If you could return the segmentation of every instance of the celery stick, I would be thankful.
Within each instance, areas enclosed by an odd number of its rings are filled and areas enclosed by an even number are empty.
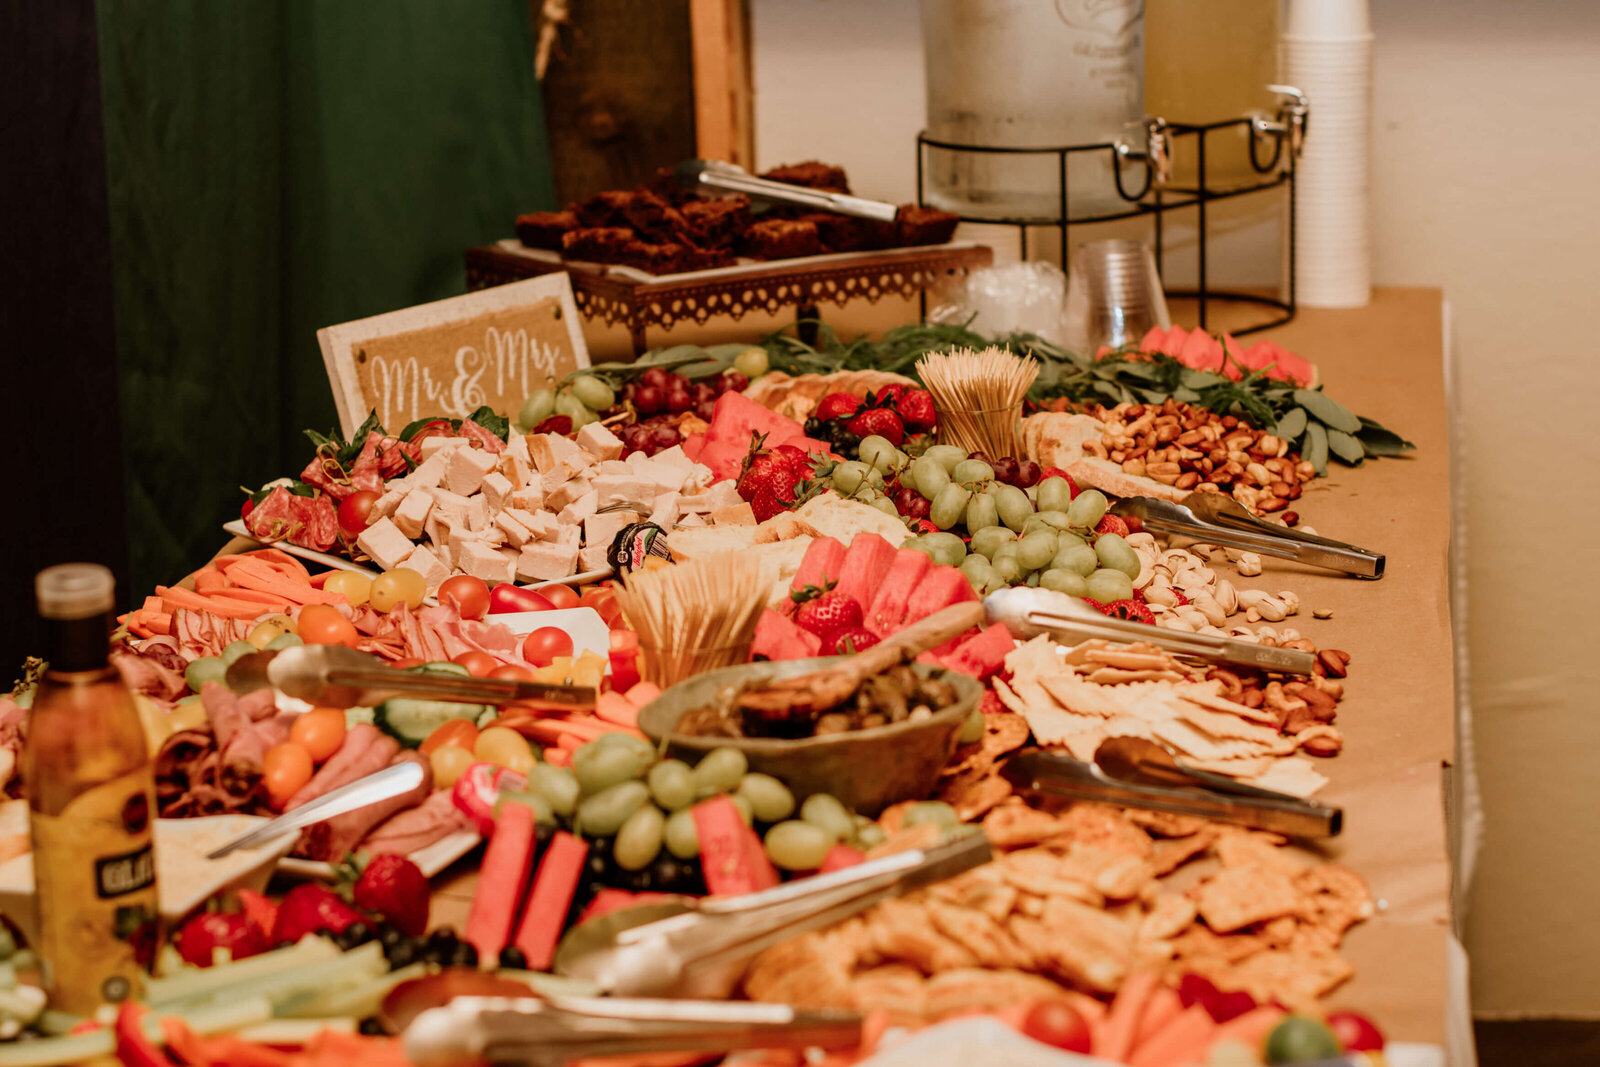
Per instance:
[[[425,976],[429,969],[428,964],[419,962],[407,966],[357,986],[325,991],[309,1000],[294,1007],[292,1014],[298,1017],[350,1016],[364,1018],[374,1015],[381,1007],[383,999],[393,988],[406,981]]]
[[[291,972],[262,975],[243,982],[231,984],[225,989],[215,991],[211,996],[190,998],[187,1003],[205,1003],[218,997],[263,996],[273,1003],[275,1015],[297,999],[325,988],[334,988],[361,983],[386,973],[388,968],[379,942],[370,942],[330,959],[300,967]]]
[[[190,968],[172,976],[149,979],[146,983],[146,999],[153,1007],[181,1000],[200,998],[206,999],[227,994],[231,987],[262,977],[295,971],[306,966],[340,957],[340,950],[329,940],[311,935],[291,946],[223,965],[206,968]]]
[[[345,1018],[290,1019],[275,1019],[239,1030],[236,1035],[242,1039],[253,1042],[281,1046],[301,1046],[317,1033],[324,1030],[331,1030],[347,1033],[355,1033],[357,1029],[357,1019]]]
[[[34,1028],[46,1035],[64,1035],[74,1026],[83,1021],[83,1017],[55,1010],[48,1009],[34,1022]]]
[[[116,1037],[110,1027],[92,1033],[0,1044],[0,1067],[47,1067],[113,1055]],[[271,1005],[264,997],[247,997],[198,1008],[181,1015],[195,1033],[205,1035],[234,1030],[266,1021],[271,1018]],[[159,1016],[152,1011],[144,1020],[144,1030],[153,1042],[164,1043]]]

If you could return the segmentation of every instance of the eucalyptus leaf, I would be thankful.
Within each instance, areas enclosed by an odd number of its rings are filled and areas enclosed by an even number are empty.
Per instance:
[[[1302,450],[1302,460],[1311,463],[1319,476],[1325,475],[1329,449],[1327,428],[1320,422],[1314,420],[1308,423],[1305,439]]]
[[[1179,386],[1173,390],[1171,396],[1175,401],[1192,404],[1198,402],[1200,398],[1200,394],[1185,386]]]
[[[1329,428],[1327,432],[1328,449],[1332,455],[1348,465],[1359,466],[1364,460],[1366,452],[1363,445],[1357,438],[1342,431]]]
[[[1321,392],[1307,389],[1297,389],[1293,394],[1295,402],[1307,410],[1308,414],[1332,428],[1352,435],[1361,429],[1360,420],[1347,409]]]
[[[1211,372],[1188,368],[1181,375],[1181,384],[1191,389],[1200,390],[1215,385],[1229,384],[1229,380],[1224,376]]]
[[[1383,457],[1400,457],[1417,448],[1414,444],[1389,430],[1369,420],[1363,420],[1363,428],[1356,436],[1368,454]]]
[[[1305,431],[1307,424],[1307,414],[1304,408],[1297,406],[1292,408],[1277,420],[1275,435],[1281,438],[1293,441],[1299,439]]]

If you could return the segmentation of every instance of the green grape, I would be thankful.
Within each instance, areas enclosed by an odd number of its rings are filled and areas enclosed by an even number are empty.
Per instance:
[[[854,822],[851,814],[839,800],[830,794],[818,792],[806,798],[800,809],[800,818],[823,829],[836,841],[844,840],[854,833]]]
[[[984,736],[984,716],[981,710],[975,707],[964,721],[958,734],[958,744],[974,744]]]
[[[697,792],[702,797],[733,791],[748,771],[748,760],[742,751],[729,747],[718,747],[703,757],[693,771]]]
[[[696,798],[697,790],[692,770],[686,763],[675,759],[666,759],[655,764],[648,772],[647,781],[654,801],[668,811],[676,811],[689,806]]]
[[[249,642],[241,640],[230,643],[223,650],[220,657],[225,666],[231,666],[241,657],[258,651],[256,647]]]
[[[221,657],[200,657],[189,663],[184,672],[185,681],[194,692],[199,693],[205,683],[209,681],[224,682],[227,666]]]
[[[570,391],[564,390],[557,393],[554,404],[555,413],[559,415],[565,415],[572,419],[576,428],[580,418],[592,416],[592,413],[584,403]]]
[[[666,820],[664,830],[664,838],[667,849],[673,856],[681,860],[691,859],[699,854],[699,845],[697,827],[690,809],[681,809],[671,814]]]
[[[961,820],[951,805],[938,801],[924,801],[913,805],[907,809],[903,818],[902,826],[907,828],[925,823],[931,823],[943,829],[953,829],[961,825]]]
[[[1028,520],[1034,517],[1034,509],[1025,492],[1017,487],[1001,483],[994,486],[991,492],[996,502],[999,520],[1012,530],[1021,531]]]
[[[887,839],[887,835],[876,822],[869,822],[857,829],[855,836],[856,843],[862,851],[868,851],[884,843]]]
[[[510,803],[522,804],[533,809],[534,819],[537,824],[549,826],[558,826],[553,809],[545,797],[535,792],[517,791],[503,789],[499,792],[495,805],[495,812],[497,817],[504,805]]]
[[[813,870],[820,866],[836,839],[821,827],[802,820],[790,820],[775,825],[767,832],[764,843],[769,858],[778,867],[793,871]]]
[[[930,520],[942,530],[948,530],[960,523],[965,515],[972,492],[958,483],[953,482],[941,491],[931,504]]]
[[[883,472],[875,468],[869,467],[866,478],[866,485],[872,490],[880,493],[885,490],[886,484]]]
[[[1023,569],[1016,555],[1002,555],[998,554],[992,562],[992,567],[995,573],[1007,586],[1019,581],[1023,574]]]
[[[997,525],[999,521],[998,509],[995,500],[988,492],[984,491],[974,494],[967,506],[965,516],[965,525],[970,535],[983,529]]]
[[[582,835],[604,837],[617,833],[630,816],[649,802],[649,789],[644,783],[634,779],[619,783],[585,798],[577,804],[574,826]]]
[[[897,449],[894,455],[893,461],[890,469],[903,471],[909,468],[912,460],[910,455],[902,450]]]
[[[744,798],[750,805],[755,818],[762,822],[773,823],[788,818],[795,810],[795,800],[793,794],[783,782],[769,775],[758,773],[752,773],[744,776],[735,795]]]
[[[1067,510],[1070,525],[1077,528],[1094,528],[1107,511],[1109,503],[1106,497],[1097,490],[1089,489],[1082,492],[1073,500]]]
[[[880,496],[870,501],[870,504],[887,515],[893,518],[899,518],[899,511],[892,501],[888,497]]]
[[[909,549],[920,552],[929,556],[931,560],[934,555],[934,546],[927,541],[926,542],[925,535],[912,538],[902,543],[901,548]]]
[[[1075,571],[1063,568],[1053,568],[1043,571],[1039,576],[1039,587],[1079,597],[1087,594],[1087,580]]]
[[[1065,569],[1086,577],[1099,567],[1098,557],[1093,548],[1086,544],[1078,544],[1058,549],[1050,564],[1050,569]]]
[[[1087,596],[1102,603],[1126,599],[1132,596],[1133,590],[1131,581],[1123,571],[1102,568],[1094,571],[1087,576]]]
[[[1056,539],[1050,532],[1040,531],[1024,536],[1017,544],[1016,557],[1018,562],[1025,570],[1032,571],[1046,566],[1056,554]]]
[[[870,466],[858,460],[850,460],[837,464],[832,474],[832,485],[841,495],[850,496],[865,482]]]
[[[734,794],[728,797],[738,812],[743,822],[748,826],[752,826],[754,821],[753,809],[747,798]]]
[[[613,845],[613,857],[621,869],[631,871],[642,870],[654,861],[663,846],[665,817],[660,809],[651,804],[645,804],[626,819],[619,830]]]
[[[1035,497],[1039,511],[1065,511],[1071,501],[1071,489],[1067,480],[1058,476],[1053,476],[1040,481],[1035,488]]]
[[[1083,536],[1070,530],[1064,528],[1056,531],[1058,551],[1074,545],[1088,545],[1089,541]]]
[[[1125,573],[1131,580],[1138,578],[1141,567],[1138,555],[1119,534],[1110,533],[1097,536],[1094,545],[1094,549],[1102,566]]]
[[[967,577],[975,591],[981,592],[995,575],[994,569],[986,559],[980,555],[972,554],[963,561],[960,568]]]
[[[964,483],[987,482],[994,480],[994,470],[988,463],[980,460],[966,459],[955,465],[951,473],[952,481]]]
[[[931,557],[935,563],[946,566],[959,566],[968,554],[966,546],[959,536],[949,533],[940,532],[923,535],[933,547]]]
[[[642,776],[654,761],[654,753],[647,748],[643,753],[634,747],[617,744],[605,744],[595,741],[582,746],[573,753],[572,770],[584,795],[592,795],[616,785]]]
[[[1016,540],[1016,534],[1004,526],[992,526],[973,532],[971,540],[971,552],[991,560],[996,552],[1003,546]]]
[[[615,403],[615,394],[611,387],[602,379],[593,375],[581,375],[572,380],[570,387],[574,396],[590,410],[597,412],[612,407]]]
[[[995,592],[1009,588],[1010,584],[996,567],[993,576],[981,591],[982,595],[986,596]],[[1015,566],[1014,559],[1011,566]]]
[[[767,351],[760,347],[752,346],[739,353],[733,360],[733,368],[740,373],[745,375],[748,380],[753,382],[769,371],[769,359]]]
[[[297,634],[285,633],[279,635],[267,644],[266,650],[279,651],[289,648],[302,646],[304,642]]]
[[[890,471],[898,450],[890,441],[880,435],[869,435],[860,442],[858,449],[858,455],[861,460],[880,472]]]
[[[554,413],[556,397],[554,391],[546,388],[534,392],[527,397],[519,410],[517,424],[529,431]]]
[[[581,790],[575,775],[568,769],[537,761],[527,772],[527,790],[541,796],[549,803],[554,814],[563,817],[571,816],[576,808]]]
[[[944,467],[947,473],[953,471],[955,466],[967,458],[966,452],[959,447],[948,445],[932,445],[923,453],[924,457],[934,460]]]
[[[1033,571],[1028,574],[1025,580],[1026,587],[1035,588],[1039,585],[1040,575],[1039,571]]]
[[[1063,511],[1053,511],[1040,509],[1034,516],[1034,520],[1053,529],[1064,530],[1070,525],[1067,513]]]
[[[921,495],[932,501],[944,487],[951,483],[949,474],[945,467],[936,460],[925,454],[912,464],[910,472],[911,483]]]

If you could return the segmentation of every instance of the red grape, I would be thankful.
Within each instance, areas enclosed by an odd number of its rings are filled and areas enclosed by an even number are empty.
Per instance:
[[[662,411],[666,402],[666,396],[662,387],[651,385],[643,385],[638,390],[634,399],[635,404],[639,411],[648,414],[653,414]]]
[[[667,390],[665,400],[667,410],[675,414],[689,410],[694,403],[687,388],[680,388],[674,385]]]
[[[976,451],[969,454],[968,458],[990,464],[992,468],[995,464],[986,453],[982,451]]]
[[[651,433],[650,442],[658,450],[668,449],[680,443],[681,437],[677,429],[671,426],[663,426],[656,427]]]
[[[1010,456],[996,460],[992,466],[997,480],[1007,485],[1017,485],[1018,469],[1018,461]]]
[[[660,367],[651,367],[644,371],[639,380],[642,386],[648,386],[664,390],[669,384],[670,375],[666,370]]]
[[[927,518],[931,513],[931,503],[921,493],[909,487],[903,487],[893,494],[892,499],[898,511],[904,516],[912,518]]]
[[[715,400],[705,400],[696,404],[695,413],[699,418],[707,422],[711,421],[715,413]]]
[[[743,374],[737,371],[730,370],[723,373],[720,377],[720,387],[725,391],[741,392],[749,386],[749,379]]]
[[[1016,484],[1023,488],[1033,487],[1040,479],[1042,471],[1041,465],[1032,460],[1026,459],[1020,462],[1018,466],[1018,472]]]
[[[716,387],[708,382],[702,381],[690,385],[690,394],[695,404],[698,405],[706,401],[715,399],[717,395]]]

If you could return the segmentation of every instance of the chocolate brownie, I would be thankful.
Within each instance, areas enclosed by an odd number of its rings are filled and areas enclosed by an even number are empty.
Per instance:
[[[609,262],[619,265],[629,266],[654,275],[673,274],[685,269],[684,263],[686,246],[673,242],[654,243],[633,239],[623,244]]]
[[[846,194],[850,193],[846,173],[842,168],[815,161],[777,167],[762,173],[760,177],[779,182]]]
[[[738,194],[724,198],[691,201],[684,204],[680,210],[689,227],[690,236],[694,244],[703,249],[718,249],[731,248],[741,233],[747,229],[752,221],[750,203],[747,197]]]
[[[734,265],[737,261],[732,248],[699,248],[692,246],[685,246],[677,270],[682,271],[691,271],[706,270]]]
[[[623,208],[623,215],[626,221],[645,241],[655,243],[681,243],[690,237],[690,226],[680,211],[649,190],[641,189],[634,192]]]
[[[848,252],[876,250],[894,247],[897,243],[897,232],[895,223],[838,214],[821,212],[806,215],[801,218],[816,225],[821,243],[827,251]]]
[[[559,252],[563,250],[563,235],[579,226],[576,215],[569,211],[554,212],[538,212],[521,215],[516,219],[515,230],[520,241],[527,247],[551,250]]]
[[[592,227],[571,230],[563,236],[563,252],[566,257],[578,260],[606,263],[616,262],[617,251],[635,239],[633,232],[625,227]]]
[[[741,253],[754,258],[770,260],[819,254],[823,251],[816,224],[809,221],[778,219],[768,219],[753,224],[745,232],[741,241]]]
[[[569,207],[576,215],[581,226],[585,228],[597,228],[622,226],[627,224],[626,209],[634,194],[628,191],[603,191]]]
[[[938,244],[948,242],[952,237],[960,219],[955,213],[937,209],[907,204],[899,206],[896,219],[897,238],[900,245],[905,246]]]

